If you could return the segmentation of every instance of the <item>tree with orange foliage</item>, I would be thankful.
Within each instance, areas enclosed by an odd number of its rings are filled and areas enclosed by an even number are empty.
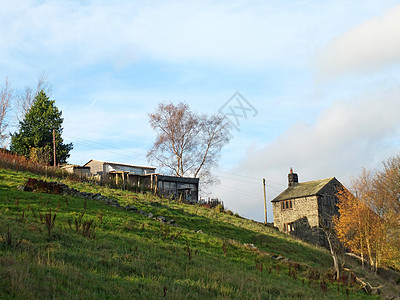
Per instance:
[[[389,263],[395,262],[395,264],[400,265],[400,155],[389,158],[386,162],[383,163],[384,167],[383,171],[377,173],[375,183],[376,194],[380,196],[377,202],[378,204],[379,214],[385,221],[383,229],[386,234],[387,244],[385,250],[390,258]]]
[[[397,158],[397,171],[393,171],[393,159],[389,160],[390,164],[385,164],[385,169],[381,172],[371,172],[364,169],[361,175],[352,181],[352,187],[356,196],[344,189],[338,193],[339,202],[338,204],[340,216],[334,219],[335,229],[339,239],[350,251],[361,256],[364,263],[364,257],[368,258],[371,268],[376,271],[380,265],[393,265],[393,262],[399,261],[399,245],[398,240],[399,232],[399,217],[395,209],[398,202],[398,198],[400,194],[396,193],[400,186],[400,181],[394,179],[393,173],[400,175],[400,158]]]

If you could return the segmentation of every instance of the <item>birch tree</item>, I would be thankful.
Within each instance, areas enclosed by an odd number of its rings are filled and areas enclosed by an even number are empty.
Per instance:
[[[33,104],[38,94],[43,91],[47,94],[45,95],[51,96],[52,89],[49,83],[47,73],[42,73],[38,78],[37,84],[35,88],[29,86],[25,86],[24,91],[18,94],[17,99],[17,109],[18,107],[17,117],[18,121],[23,120],[25,116],[29,111]]]
[[[211,168],[217,165],[222,147],[228,143],[230,138],[229,133],[229,125],[225,120],[224,116],[216,114],[211,116],[198,114],[191,111],[188,105],[181,102],[176,105],[172,103],[163,103],[159,104],[154,113],[149,114],[150,124],[157,134],[156,140],[147,155],[150,161],[155,162],[160,166],[168,169],[176,176],[200,177],[206,180],[211,178]]]
[[[1,88],[0,95],[0,146],[4,147],[9,135],[6,133],[8,125],[8,114],[10,110],[13,97],[13,90],[10,85],[7,78],[6,77],[3,88],[2,86]]]

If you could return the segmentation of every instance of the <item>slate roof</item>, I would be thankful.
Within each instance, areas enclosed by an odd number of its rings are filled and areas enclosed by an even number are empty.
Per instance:
[[[277,202],[285,200],[304,197],[317,195],[327,184],[333,180],[337,180],[334,177],[329,178],[313,181],[298,183],[294,185],[289,187],[280,194],[274,199],[270,202]]]

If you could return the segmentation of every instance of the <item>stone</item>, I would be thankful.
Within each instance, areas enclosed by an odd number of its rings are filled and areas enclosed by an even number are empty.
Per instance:
[[[175,225],[175,220],[171,219],[173,220],[169,220],[168,219],[167,224],[171,225]]]
[[[157,219],[162,222],[165,223],[167,221],[165,217],[161,216],[158,216]]]
[[[257,249],[257,247],[253,244],[244,244],[245,247],[251,249]]]
[[[153,214],[150,212],[149,211],[148,216],[149,218],[153,218]]]
[[[93,199],[96,200],[100,200],[104,197],[99,193],[97,193],[93,195]]]
[[[285,258],[280,261],[287,263],[288,261],[289,263],[289,258]]]
[[[196,233],[203,234],[205,233],[201,230],[197,230],[199,231],[196,231]]]
[[[124,208],[125,210],[130,211],[135,211],[138,209],[134,206],[126,205]]]

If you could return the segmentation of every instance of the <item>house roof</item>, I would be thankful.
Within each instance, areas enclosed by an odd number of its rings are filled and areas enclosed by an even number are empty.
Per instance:
[[[304,197],[317,195],[327,184],[333,180],[337,181],[335,177],[331,177],[331,178],[299,183],[289,187],[280,194],[274,199],[270,202],[276,202],[291,199]]]
[[[101,161],[93,159],[92,159],[85,164],[83,165],[85,166],[91,162],[91,161],[95,161],[100,162],[104,164],[110,164],[120,166],[124,166],[137,168],[148,169],[156,169],[156,167],[148,166],[134,165],[130,164],[126,164],[113,162]]]
[[[64,164],[66,165],[63,165],[60,167],[64,169],[69,168],[88,168],[90,167],[86,167],[74,164]]]
[[[172,176],[164,175],[158,175],[158,180],[161,181],[175,182],[184,183],[189,183],[198,184],[199,182],[199,178],[185,177]]]

